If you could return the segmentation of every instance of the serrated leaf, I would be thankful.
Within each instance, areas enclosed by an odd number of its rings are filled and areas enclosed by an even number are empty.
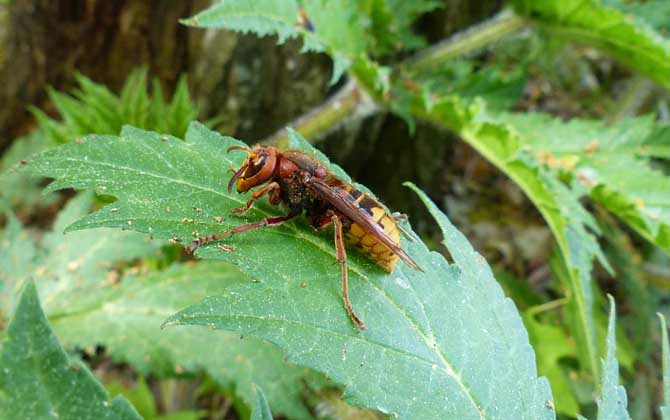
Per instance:
[[[417,77],[417,81],[426,92],[424,95],[440,96],[457,95],[466,100],[473,101],[476,97],[485,99],[489,107],[502,110],[511,108],[522,96],[526,81],[525,72],[522,67],[516,68],[512,71],[506,70],[502,67],[491,64],[479,69],[482,65],[473,61],[459,60],[445,63],[420,73]]]
[[[41,280],[39,284],[45,306],[51,311],[56,311],[60,308],[74,310],[79,305],[85,308],[88,292],[81,291],[92,285],[97,285],[104,279],[112,265],[119,262],[154,253],[162,245],[156,242],[148,242],[144,236],[133,232],[124,232],[113,230],[102,230],[98,232],[79,232],[66,236],[62,233],[64,228],[90,209],[92,201],[92,194],[84,193],[70,201],[56,219],[53,231],[45,235],[43,241],[38,242],[25,231],[18,220],[10,213],[8,225],[2,233],[0,245],[0,275],[3,280],[0,295],[4,316],[8,315],[17,300],[17,292],[23,288],[26,281],[31,277]],[[63,306],[49,304],[53,300]]]
[[[473,61],[460,60],[438,64],[415,74],[407,73],[404,78],[398,76],[394,80],[390,104],[390,109],[408,123],[410,134],[415,130],[415,118],[431,111],[433,106],[439,102],[439,98],[452,97],[457,97],[459,101],[458,107],[465,109],[483,100],[491,107],[503,110],[512,106],[521,96],[525,82],[525,72],[520,68],[507,72],[493,65],[481,69],[477,69],[480,65]],[[457,118],[465,117],[469,114],[465,110]],[[460,124],[454,119],[450,123]]]
[[[14,140],[9,148],[4,152],[0,161],[0,213],[10,210],[20,212],[38,206],[47,206],[53,203],[56,197],[52,194],[45,196],[41,194],[40,180],[21,174],[7,172],[10,168],[27,159],[31,155],[42,151],[52,145],[43,133],[37,131],[25,136]]]
[[[163,114],[153,113],[154,122],[163,121],[167,123],[167,127],[163,129],[157,124],[153,124],[156,130],[161,132],[173,134],[181,137],[185,134],[191,121],[198,117],[198,109],[194,101],[191,99],[188,88],[188,78],[183,74],[179,79],[171,101]],[[204,124],[209,126],[209,122]]]
[[[51,147],[55,144],[71,141],[86,134],[118,134],[124,123],[130,123],[140,127],[183,136],[190,121],[198,115],[198,108],[189,96],[186,76],[180,77],[171,102],[165,103],[159,80],[154,78],[151,96],[147,91],[147,70],[140,68],[130,74],[118,97],[104,86],[96,83],[81,74],[74,75],[80,87],[69,94],[49,89],[49,95],[61,118],[56,120],[34,106],[30,108],[40,127],[29,135],[15,140],[0,161],[0,213],[7,210],[25,211],[38,206],[48,206],[58,198],[55,194],[40,196],[42,180],[26,177],[13,170],[31,155]]]
[[[358,7],[367,18],[364,26],[374,40],[371,50],[378,54],[388,53],[400,50],[410,50],[422,47],[426,45],[425,39],[413,31],[412,26],[420,15],[445,6],[441,2],[430,0],[416,0],[412,1],[396,0],[367,0],[358,2]]]
[[[659,313],[658,316],[661,324],[662,342],[662,352],[663,398],[663,404],[659,408],[662,420],[670,420],[670,343],[668,337],[667,327],[665,319],[663,315]]]
[[[571,300],[576,318],[574,333],[578,346],[578,354],[583,367],[598,376],[599,369],[593,312],[594,298],[591,276],[593,257],[598,257],[605,267],[609,267],[591,231],[598,231],[594,220],[578,201],[579,194],[561,183],[530,154],[522,150],[522,139],[511,127],[498,121],[486,111],[484,100],[480,99],[468,105],[459,97],[453,96],[436,99],[410,95],[409,108],[418,115],[438,125],[453,130],[488,160],[511,178],[537,207],[551,229],[562,255],[562,263],[566,268]]]
[[[351,251],[349,257],[350,285],[353,304],[370,329],[358,334],[341,305],[339,270],[334,265],[335,253],[331,237],[316,234],[301,221],[233,237],[228,243],[236,247],[236,252],[222,252],[215,244],[198,248],[198,256],[227,260],[262,282],[233,284],[223,294],[209,298],[171,318],[169,324],[188,323],[222,328],[272,341],[287,351],[289,360],[327,373],[331,378],[347,386],[347,398],[355,404],[415,418],[517,418],[522,419],[555,418],[554,412],[545,406],[551,396],[547,382],[537,378],[534,355],[519,316],[511,301],[505,298],[484,260],[473,251],[465,239],[440,215],[451,253],[458,258],[453,266],[418,242],[406,244],[407,250],[427,272],[420,273],[400,265],[392,276],[383,272],[365,258]],[[109,212],[110,205],[72,225],[73,229],[104,226],[150,231],[157,237],[174,237],[184,243],[191,241],[193,230],[202,235],[220,231],[248,220],[278,214],[278,209],[260,204],[243,217],[228,216],[228,210],[242,205],[246,197],[225,193],[230,168],[238,167],[245,154],[224,152],[228,146],[240,143],[193,123],[184,142],[129,128],[119,137],[93,136],[46,153],[26,166],[37,173],[56,178],[50,189],[74,186],[91,189],[104,183],[107,193],[117,197],[116,212]],[[216,216],[227,216],[219,225]]]
[[[121,98],[110,91],[106,86],[98,84],[81,74],[76,74],[77,81],[81,88],[74,91],[72,97],[64,93],[54,92],[52,97],[58,110],[62,115],[65,121],[71,120],[77,123],[67,125],[62,128],[66,129],[76,127],[80,135],[92,132],[102,133],[118,133],[118,128],[123,122],[125,118],[131,118],[138,121],[143,121],[147,110],[143,109],[137,112],[133,99],[139,96],[146,96],[145,70],[137,69],[131,73],[122,90],[128,92],[129,89],[133,89],[133,96],[128,96],[124,98],[128,102],[122,102]],[[71,109],[60,107],[53,97],[61,97],[73,105]],[[72,136],[61,140],[66,141],[72,140]],[[71,136],[77,135],[73,132]]]
[[[291,0],[278,2],[272,1],[246,2],[242,1],[232,1],[220,2],[214,5],[190,18],[183,20],[182,23],[196,27],[219,28],[243,32],[252,32],[260,36],[277,35],[281,43],[288,38],[299,36],[299,29],[295,27],[298,22],[298,2]]]
[[[609,295],[610,311],[606,344],[607,350],[606,358],[603,362],[601,392],[597,402],[598,404],[598,420],[631,420],[627,410],[627,399],[625,389],[619,383],[619,368],[616,356],[616,339],[615,324],[616,316],[614,299]]]
[[[272,416],[270,408],[268,403],[263,392],[260,387],[256,387],[256,399],[252,411],[251,415],[250,420],[272,420]]]
[[[538,159],[554,169],[562,171],[579,183],[592,198],[602,204],[647,239],[670,254],[670,176],[652,167],[649,157],[670,157],[670,132],[667,125],[657,125],[652,116],[648,116],[625,120],[608,127],[601,121],[576,119],[564,122],[544,114],[499,114],[496,119],[514,126],[525,146],[531,149]]]
[[[331,83],[337,82],[345,70],[360,56],[364,54],[366,36],[358,17],[355,3],[349,0],[334,2],[319,0],[307,0],[300,2],[293,0],[282,1],[264,0],[257,1],[227,0],[215,4],[181,23],[197,27],[226,29],[245,33],[252,32],[260,36],[276,35],[280,44],[289,38],[302,37],[304,51],[327,52],[333,60],[333,72]]]
[[[66,420],[107,419],[140,419],[139,415],[124,398],[110,399],[106,391],[84,364],[79,360],[70,358],[63,350],[53,333],[40,307],[37,291],[33,283],[27,283],[8,328],[7,339],[3,344],[0,356],[0,419],[20,418],[27,419],[57,418]]]
[[[83,310],[61,313],[53,321],[54,328],[67,347],[82,347],[98,344],[104,345],[110,355],[116,360],[130,363],[138,372],[165,377],[186,373],[207,372],[222,388],[231,389],[250,407],[255,400],[253,384],[258,384],[264,388],[277,414],[281,413],[293,419],[307,419],[311,417],[301,398],[301,392],[306,385],[320,387],[326,380],[312,371],[285,362],[283,352],[275,346],[252,337],[242,337],[233,333],[215,334],[204,328],[180,328],[161,330],[160,327],[166,317],[185,306],[199,302],[208,295],[225,293],[230,288],[253,281],[228,265],[217,262],[204,262],[199,264],[174,266],[166,271],[123,278],[119,285],[105,285],[87,289],[96,303]]]
[[[161,331],[160,326],[166,317],[182,307],[199,301],[209,294],[222,293],[230,283],[252,281],[230,267],[217,263],[175,266],[169,270],[142,276],[129,275],[121,279],[113,268],[115,263],[153,254],[161,245],[160,241],[147,242],[145,235],[117,230],[101,229],[63,233],[66,227],[89,211],[92,195],[84,193],[69,202],[57,217],[52,230],[39,243],[29,237],[15,218],[11,217],[0,241],[0,307],[5,315],[13,307],[17,292],[30,275],[36,279],[45,304],[45,310],[66,348],[86,348],[101,344],[115,360],[129,363],[141,373],[168,376],[206,371],[220,386],[232,389],[250,406],[254,400],[252,382],[258,383],[266,389],[275,409],[295,419],[311,418],[301,399],[300,392],[305,383],[318,387],[325,381],[313,372],[285,363],[283,353],[274,346],[253,338],[242,339],[234,334],[213,335],[206,330],[184,329]]]
[[[4,231],[0,232],[0,280],[0,311],[1,319],[0,324],[4,324],[14,309],[16,298],[36,268],[35,260],[38,250],[35,243],[23,229],[19,220],[11,213],[7,213],[7,224]]]
[[[115,263],[155,253],[161,244],[155,241],[150,243],[145,236],[132,232],[123,232],[116,230],[104,230],[97,232],[79,232],[69,235],[62,235],[64,228],[90,209],[92,201],[92,194],[82,194],[69,202],[54,223],[54,230],[46,235],[41,243],[29,238],[17,221],[11,223],[3,237],[2,246],[7,252],[7,258],[0,258],[0,273],[6,274],[3,278],[4,287],[0,291],[0,298],[10,309],[16,298],[15,292],[23,287],[23,283],[30,277],[40,279],[39,285],[44,305],[51,316],[60,312],[76,311],[89,306],[93,297],[90,293],[91,289],[99,287]]]
[[[139,127],[149,129],[159,129],[165,133],[183,136],[188,124],[198,113],[197,107],[188,94],[186,78],[181,76],[170,104],[165,104],[160,84],[156,78],[153,82],[153,91],[151,96],[148,92],[148,81],[146,69],[140,68],[133,71],[128,77],[119,95],[116,95],[103,85],[96,83],[82,74],[77,74],[76,79],[80,87],[71,94],[50,90],[49,96],[60,115],[61,120],[52,119],[43,112],[35,108],[31,109],[39,123],[41,129],[46,135],[50,143],[64,143],[90,133],[103,134],[118,134],[124,124],[133,124]]]
[[[527,0],[510,0],[519,14],[529,17],[551,33],[584,44],[592,45],[603,50],[628,66],[652,78],[665,87],[670,87],[670,41],[639,20],[633,19],[616,9],[605,6],[598,0],[547,0],[543,1]]]

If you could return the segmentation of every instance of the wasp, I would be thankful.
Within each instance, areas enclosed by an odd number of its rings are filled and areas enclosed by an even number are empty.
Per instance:
[[[252,148],[236,145],[228,148],[227,152],[240,150],[248,154],[239,170],[231,169],[233,175],[228,184],[228,193],[236,186],[237,193],[245,193],[258,186],[243,207],[231,210],[232,214],[244,214],[250,209],[255,201],[267,195],[272,205],[286,204],[289,213],[283,216],[270,217],[251,223],[241,225],[227,231],[200,237],[192,242],[187,249],[192,252],[201,245],[255,229],[278,226],[304,213],[316,230],[321,231],[332,225],[334,229],[334,237],[337,259],[341,269],[342,291],[344,306],[350,318],[363,331],[366,325],[355,313],[349,298],[347,260],[345,242],[357,248],[384,270],[392,273],[399,258],[411,268],[422,271],[416,263],[401,247],[400,232],[406,233],[397,222],[403,215],[396,217],[389,214],[379,202],[334,175],[317,159],[303,152],[290,150],[282,151],[273,146],[257,145]]]

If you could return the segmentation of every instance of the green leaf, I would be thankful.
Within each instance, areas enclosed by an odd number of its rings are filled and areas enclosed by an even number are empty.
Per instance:
[[[509,71],[498,65],[490,64],[482,68],[480,63],[473,61],[459,60],[445,63],[428,71],[421,72],[418,76],[417,82],[419,82],[426,95],[440,96],[457,95],[466,100],[473,101],[476,97],[485,99],[489,107],[502,110],[511,108],[521,97],[526,83],[525,72],[521,66]]]
[[[126,399],[118,398],[110,399],[104,388],[80,360],[71,358],[64,352],[41,310],[36,288],[30,281],[24,289],[13,317],[9,324],[7,338],[3,344],[0,356],[0,418],[14,418],[34,419],[53,418],[78,420],[93,419],[141,419]]]
[[[300,28],[295,26],[298,22],[298,2],[289,0],[280,2],[268,1],[251,2],[237,1],[220,2],[188,19],[183,20],[182,23],[196,27],[213,28],[220,28],[243,32],[252,32],[260,36],[277,35],[281,43],[292,37],[297,37],[300,33]]]
[[[444,6],[440,2],[431,0],[416,0],[412,1],[396,0],[365,0],[357,2],[362,14],[369,18],[364,20],[363,26],[374,40],[370,49],[379,55],[400,50],[411,50],[425,46],[426,42],[421,35],[417,35],[412,28],[418,16]]]
[[[9,316],[13,311],[15,304],[15,298],[36,269],[35,261],[38,250],[35,243],[23,229],[19,220],[11,213],[7,213],[8,220],[4,231],[0,233],[0,279],[3,279],[0,283],[0,325],[4,325]]]
[[[45,135],[37,130],[29,135],[15,139],[0,159],[0,212],[11,210],[22,212],[38,206],[46,207],[54,203],[56,194],[41,195],[42,187],[38,179],[14,172],[10,174],[9,169],[15,166],[21,165],[22,161],[26,160],[33,154],[43,151],[51,145]]]
[[[147,92],[147,70],[141,68],[132,72],[126,81],[118,97],[104,86],[96,83],[80,74],[75,75],[80,87],[69,95],[65,93],[49,90],[49,95],[62,120],[53,119],[37,108],[30,108],[40,127],[29,135],[15,140],[0,161],[0,213],[9,210],[25,212],[38,206],[45,207],[53,203],[58,197],[54,194],[41,196],[41,180],[16,173],[15,169],[32,154],[42,151],[56,144],[74,140],[86,134],[118,134],[125,122],[144,128],[158,130],[162,132],[183,136],[190,121],[198,115],[198,108],[189,96],[186,76],[180,77],[171,102],[166,103],[158,79],[153,80],[152,95]]]
[[[663,315],[659,313],[658,315],[661,323],[662,343],[662,355],[663,377],[663,404],[659,408],[662,420],[670,420],[670,343],[668,339],[667,325]]]
[[[128,363],[141,373],[167,377],[188,373],[207,372],[223,389],[231,389],[250,407],[255,399],[253,384],[258,384],[264,388],[277,414],[281,413],[295,419],[311,418],[300,396],[305,386],[321,387],[326,381],[321,376],[307,369],[286,363],[284,353],[275,346],[255,338],[229,333],[214,333],[204,328],[178,328],[161,330],[160,326],[167,316],[188,305],[199,302],[207,296],[226,293],[230,289],[253,281],[228,265],[217,262],[203,262],[195,265],[176,265],[165,271],[137,276],[125,276],[118,285],[100,285],[85,289],[97,303],[82,310],[57,314],[52,323],[67,347],[84,347],[99,344],[104,345],[108,353],[116,360]]]
[[[574,119],[567,123],[543,114],[499,114],[495,119],[512,125],[526,146],[546,165],[562,172],[579,182],[592,198],[602,204],[648,240],[670,253],[670,176],[653,167],[649,157],[670,158],[670,126],[656,124],[652,115],[626,120],[607,127],[602,121]]]
[[[272,416],[271,411],[269,405],[261,388],[256,387],[256,398],[251,415],[250,420],[272,420]]]
[[[188,88],[188,80],[186,76],[181,75],[171,101],[167,107],[164,114],[156,112],[152,115],[154,123],[145,127],[150,128],[155,127],[155,130],[165,133],[173,134],[177,136],[182,137],[186,132],[191,121],[197,118],[199,112],[197,106],[190,96]],[[163,122],[168,125],[163,129],[157,122]],[[206,121],[205,125],[210,126]],[[131,124],[127,120],[126,124]]]
[[[525,73],[522,66],[518,67],[512,71],[506,71],[495,65],[490,65],[478,70],[481,65],[473,61],[460,60],[438,64],[416,74],[407,73],[402,77],[395,77],[392,92],[390,106],[391,110],[407,122],[410,132],[414,131],[416,117],[437,103],[436,98],[457,97],[463,102],[458,105],[464,108],[484,99],[489,106],[502,110],[509,108],[518,101],[522,94],[525,83]]]
[[[670,3],[665,0],[647,0],[642,2],[618,0],[604,0],[606,5],[620,10],[628,16],[632,14],[643,22],[651,26],[658,31],[667,35],[670,30],[670,19],[667,17],[670,16]]]
[[[603,50],[623,63],[655,80],[664,87],[670,87],[670,40],[664,38],[639,19],[633,19],[620,11],[603,5],[599,0],[510,0],[519,14],[530,18],[552,34],[580,43],[594,46]]]
[[[595,338],[595,325],[593,313],[594,297],[591,274],[594,257],[598,257],[603,264],[609,268],[594,237],[590,232],[599,230],[592,217],[578,202],[579,194],[559,181],[530,154],[522,149],[522,140],[517,132],[508,125],[500,122],[487,112],[483,99],[466,105],[460,97],[452,96],[436,99],[413,96],[409,108],[416,114],[438,125],[453,130],[490,162],[506,174],[519,186],[538,209],[550,227],[559,247],[562,257],[560,261],[565,267],[575,320],[573,324],[580,360],[584,368],[599,376],[598,353]]]
[[[606,344],[607,350],[607,354],[606,358],[603,362],[603,372],[601,389],[601,393],[598,399],[598,420],[614,420],[618,419],[627,420],[631,420],[627,410],[627,401],[626,392],[623,386],[619,385],[619,367],[616,358],[616,341],[615,324],[616,316],[614,299],[608,295],[610,303],[610,311]]]
[[[21,289],[28,278],[33,276],[40,280],[39,285],[45,307],[51,316],[62,312],[79,311],[92,305],[96,298],[89,291],[99,287],[115,263],[154,254],[161,245],[157,242],[150,242],[142,235],[132,232],[125,232],[114,230],[79,232],[63,236],[62,231],[71,223],[89,210],[92,202],[92,194],[82,194],[69,202],[56,219],[52,232],[48,233],[40,244],[27,236],[17,220],[11,221],[3,237],[2,248],[8,252],[0,258],[0,273],[4,273],[4,287],[0,291],[0,298],[7,308],[11,308],[16,296],[16,291]]]
[[[49,91],[49,96],[61,117],[61,121],[53,119],[37,108],[31,109],[43,131],[51,143],[65,143],[90,133],[103,134],[118,134],[124,124],[131,124],[148,129],[157,129],[162,132],[179,136],[183,136],[189,123],[198,113],[196,105],[190,98],[186,79],[183,75],[179,81],[171,102],[166,105],[158,79],[154,79],[152,95],[148,93],[147,69],[139,68],[130,73],[118,97],[103,85],[94,82],[81,74],[75,75],[80,87],[70,95],[52,90]]]
[[[277,35],[279,43],[283,43],[286,39],[300,37],[304,40],[303,51],[326,52],[332,57],[334,67],[331,83],[337,82],[345,70],[357,59],[365,53],[365,41],[367,37],[359,19],[355,2],[351,0],[335,2],[319,0],[305,0],[301,2],[294,0],[279,1],[267,0],[254,1],[234,0],[227,0],[216,4],[190,18],[181,22],[194,27],[226,29],[245,33],[252,32],[260,36]],[[310,21],[309,25],[302,21],[304,15]]]
[[[141,68],[131,73],[125,83],[120,93],[118,102],[125,105],[120,120],[127,124],[131,124],[142,127],[147,127],[150,105],[150,99],[147,90],[147,72],[146,68]],[[162,96],[162,92],[153,92],[157,96]],[[112,135],[118,133],[117,129]],[[89,81],[88,83],[94,84]]]
[[[148,242],[144,235],[116,230],[101,229],[63,233],[67,226],[87,213],[91,203],[91,195],[84,193],[71,200],[57,218],[53,228],[39,243],[28,237],[18,221],[11,215],[0,245],[0,309],[13,308],[16,294],[30,275],[35,278],[44,301],[47,315],[66,348],[89,348],[101,344],[115,360],[128,363],[141,373],[158,375],[162,377],[206,371],[222,388],[231,389],[250,406],[254,400],[253,381],[266,389],[275,409],[296,419],[310,418],[300,395],[305,383],[318,388],[325,382],[321,376],[305,369],[285,363],[283,353],[274,346],[253,338],[242,338],[233,334],[211,334],[208,330],[188,329],[159,330],[166,317],[183,307],[199,301],[209,294],[223,293],[230,284],[251,282],[249,278],[220,263],[175,266],[168,270],[142,276],[128,275],[121,279],[115,268],[120,262],[151,255],[161,246],[160,241]]]
[[[474,252],[465,239],[440,215],[448,247],[457,262],[450,266],[441,255],[429,252],[421,242],[405,243],[407,251],[425,269],[423,274],[400,264],[390,276],[353,251],[349,253],[350,286],[353,304],[370,329],[359,334],[342,308],[339,270],[334,266],[335,252],[330,236],[317,235],[301,220],[275,228],[248,232],[226,242],[236,248],[236,252],[223,252],[214,244],[198,248],[198,256],[230,261],[261,282],[231,284],[225,292],[208,298],[170,318],[167,324],[190,323],[229,330],[266,339],[285,349],[290,361],[322,371],[347,387],[347,399],[353,403],[389,413],[420,418],[554,418],[556,414],[545,406],[551,395],[546,380],[537,378],[534,355],[520,317],[512,302],[505,298],[483,258]],[[228,216],[229,209],[242,206],[246,197],[225,193],[230,169],[239,166],[245,154],[224,152],[228,146],[242,143],[213,133],[197,123],[190,127],[185,142],[129,128],[120,137],[92,136],[45,153],[25,166],[35,172],[56,178],[50,189],[70,187],[93,188],[104,184],[106,193],[118,197],[118,201],[75,223],[70,229],[102,226],[151,231],[154,236],[190,242],[194,230],[203,235],[223,230],[247,221],[278,214],[278,209],[261,203],[243,217]]]

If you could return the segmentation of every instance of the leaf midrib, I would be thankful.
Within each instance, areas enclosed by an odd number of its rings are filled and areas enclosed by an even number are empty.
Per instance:
[[[366,339],[359,336],[353,336],[317,325],[304,322],[271,316],[262,316],[246,314],[242,315],[228,314],[230,315],[216,315],[198,316],[188,315],[187,320],[208,320],[214,318],[219,318],[223,320],[232,319],[248,319],[255,321],[266,323],[275,323],[279,325],[296,325],[297,327],[310,328],[326,335],[330,335],[336,338],[346,340],[355,340],[371,346],[375,346],[391,352],[417,361],[426,365],[433,370],[435,366],[447,376],[455,379],[476,410],[481,419],[486,420],[484,411],[476,401],[463,382],[461,378],[446,360],[442,358],[440,352],[435,352],[441,359],[445,361],[445,366],[437,366],[434,362],[422,357],[382,343]],[[162,326],[167,327],[182,324],[178,321],[168,321]],[[292,354],[288,353],[289,357],[293,356],[297,358],[301,354],[297,353]],[[281,347],[281,343],[270,340],[275,344]]]
[[[416,331],[421,338],[428,351],[436,355],[443,365],[442,369],[448,372],[447,367],[455,374],[450,377],[455,378],[459,386],[463,391],[477,411],[481,419],[485,419],[484,410],[480,406],[469,387],[467,387],[460,377],[452,367],[445,355],[440,351],[435,351],[435,348],[431,346],[426,336],[421,329],[417,322],[409,315],[405,309],[401,306],[379,287],[373,282],[369,282],[373,288],[399,312]],[[241,204],[246,203],[234,196],[226,195],[209,187],[201,186],[180,178],[169,178],[161,174],[146,170],[128,166],[115,164],[99,160],[84,160],[66,156],[63,160],[86,165],[97,165],[121,171],[125,170],[129,172],[135,173],[186,186],[194,189],[212,193],[219,197]],[[293,235],[303,239],[307,243],[327,254],[331,256],[335,255],[332,250],[327,250],[322,246],[314,241],[308,239],[308,235]],[[350,266],[350,270],[354,272],[364,279],[369,279],[357,269],[352,270]],[[295,232],[300,232],[295,226],[287,225],[286,227],[291,229]],[[256,208],[259,213],[269,216],[269,212]],[[234,162],[230,159],[224,159],[232,166]],[[185,146],[193,145],[193,143],[185,143]],[[387,347],[380,343],[374,343],[380,346]],[[373,343],[371,340],[366,342]]]
[[[242,205],[246,203],[246,201],[239,199],[235,196],[222,193],[209,187],[198,185],[186,180],[178,178],[169,178],[159,173],[122,165],[117,165],[99,160],[85,160],[68,157],[61,160],[81,163],[88,165],[96,165],[103,166],[118,170],[125,170],[136,173],[140,175],[151,176],[165,181],[172,182],[190,187],[194,189],[213,193],[222,198]],[[319,244],[313,241],[309,240],[309,236],[304,234],[302,230],[297,228],[294,224],[285,224],[281,226],[287,228],[295,232],[294,237],[305,240],[308,243],[334,257],[336,253],[327,250]],[[272,216],[273,213],[268,212],[259,207],[253,207],[256,212],[266,216]],[[356,272],[360,277],[367,280],[368,276],[362,273],[358,268],[351,270]],[[231,160],[227,160],[231,167],[234,162]],[[119,221],[116,219],[107,219],[110,221]],[[154,218],[150,218],[146,220],[157,220]],[[132,220],[141,220],[139,217]],[[208,226],[218,226],[210,224]]]

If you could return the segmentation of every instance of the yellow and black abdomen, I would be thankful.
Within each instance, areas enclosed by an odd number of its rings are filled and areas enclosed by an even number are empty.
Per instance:
[[[357,248],[386,271],[392,272],[398,260],[398,256],[385,245],[372,233],[367,231],[353,220],[344,233],[347,243]],[[381,227],[396,244],[400,245],[400,236],[397,224],[393,217],[389,215],[381,204],[360,191],[355,189],[351,186],[346,187],[350,187],[348,199],[354,201],[360,211],[365,213],[365,217],[371,218],[375,223]]]

